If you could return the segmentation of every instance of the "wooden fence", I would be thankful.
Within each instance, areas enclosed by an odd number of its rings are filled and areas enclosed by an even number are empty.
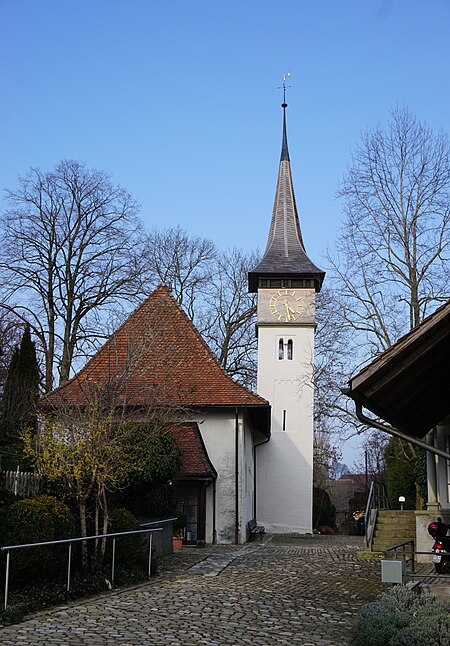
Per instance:
[[[1,471],[1,477],[5,490],[17,497],[32,497],[38,495],[43,483],[43,481],[41,477],[31,472],[9,471]]]

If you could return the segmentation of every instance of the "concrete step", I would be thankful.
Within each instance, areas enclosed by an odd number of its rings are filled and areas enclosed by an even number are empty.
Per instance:
[[[410,518],[415,519],[415,512],[412,510],[401,511],[397,510],[378,510],[378,518],[384,518],[382,519],[389,518]]]
[[[382,531],[391,532],[396,530],[401,533],[408,529],[415,531],[415,524],[407,523],[376,523],[376,529]]]
[[[402,521],[398,522],[393,520],[394,521],[385,521],[377,522],[376,527],[379,528],[383,528],[387,530],[389,530],[395,528],[402,528],[402,530],[405,528],[414,528],[416,527],[415,523],[408,522]]]
[[[390,543],[394,542],[395,543],[402,543],[405,541],[409,541],[414,540],[414,532],[398,532],[390,534],[385,534],[382,532],[376,532],[373,538],[373,542],[381,543],[380,542],[386,543],[386,542]]]
[[[411,519],[407,518],[407,519],[402,518],[398,519],[392,518],[378,518],[377,521],[377,525],[384,526],[397,526],[401,527],[408,526],[415,527],[416,523],[415,518]]]

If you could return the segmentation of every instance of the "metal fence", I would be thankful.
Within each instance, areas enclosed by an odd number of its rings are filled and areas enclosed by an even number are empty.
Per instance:
[[[436,573],[432,571],[433,565],[431,559],[429,564],[418,564],[416,557],[419,555],[426,555],[433,556],[433,552],[429,551],[414,551],[414,540],[410,540],[398,544],[384,550],[384,558],[381,562],[382,572],[382,582],[389,583],[396,583],[405,584],[408,577],[412,583],[422,579],[434,583],[439,580],[444,580],[450,584],[450,575]]]
[[[103,539],[112,539],[111,581],[111,586],[114,587],[115,566],[116,538],[129,535],[145,534],[149,534],[148,549],[148,568],[147,573],[149,579],[151,575],[152,545],[152,532],[163,532],[162,528],[156,528],[154,529],[144,529],[100,535],[73,538],[54,541],[6,546],[0,547],[0,550],[6,552],[6,567],[4,597],[4,608],[6,609],[8,604],[10,566],[10,555],[11,551],[21,549],[29,549],[46,546],[68,544],[68,549],[66,587],[67,595],[70,591],[72,550],[72,544],[79,542]]]

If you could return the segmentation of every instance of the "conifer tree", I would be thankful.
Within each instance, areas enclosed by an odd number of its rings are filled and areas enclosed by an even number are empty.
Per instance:
[[[13,445],[19,443],[21,431],[26,427],[32,427],[36,425],[35,408],[39,395],[39,384],[40,380],[35,345],[31,338],[29,325],[24,330],[20,346],[15,349],[11,358],[0,405],[0,446]]]

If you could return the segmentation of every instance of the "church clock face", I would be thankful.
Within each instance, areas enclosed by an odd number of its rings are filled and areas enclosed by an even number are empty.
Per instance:
[[[273,294],[270,300],[270,311],[273,318],[278,321],[287,322],[295,322],[301,315],[303,307],[302,298],[295,290],[286,289],[282,289]]]

